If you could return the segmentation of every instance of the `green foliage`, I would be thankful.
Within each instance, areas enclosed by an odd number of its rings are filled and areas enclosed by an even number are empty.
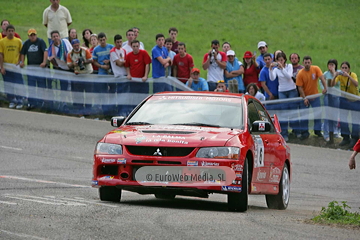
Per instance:
[[[336,58],[338,62],[349,61],[353,72],[360,74],[359,61],[357,57],[358,43],[360,38],[358,10],[360,9],[360,1],[356,0],[343,1],[335,0],[305,0],[301,1],[289,0],[275,0],[271,1],[257,0],[250,1],[238,0],[217,1],[213,0],[204,1],[180,0],[176,1],[160,0],[125,0],[107,1],[89,0],[79,1],[61,0],[61,4],[67,7],[72,14],[73,22],[70,27],[77,29],[79,36],[84,28],[90,28],[94,33],[105,32],[108,37],[108,42],[112,43],[114,34],[120,34],[125,38],[126,30],[134,26],[141,28],[139,40],[143,42],[147,51],[150,52],[155,43],[155,35],[160,32],[167,36],[169,27],[177,27],[179,31],[178,40],[186,43],[188,52],[194,57],[195,66],[201,69],[202,60],[205,53],[209,50],[211,41],[217,38],[220,42],[229,41],[241,62],[244,52],[257,50],[257,43],[262,40],[267,41],[270,53],[280,48],[288,55],[296,51],[300,56],[309,55],[313,58],[313,64],[318,65],[324,72],[327,68],[326,63],[330,58]],[[50,5],[50,1],[27,1],[13,0],[6,2],[6,6],[0,8],[0,15],[14,24],[18,33],[25,39],[27,30],[33,27],[37,29],[39,37],[46,39],[46,29],[42,24],[42,14],[44,9]],[[205,78],[206,72],[201,70],[201,76]]]
[[[360,214],[357,212],[353,212],[355,213],[350,212],[351,207],[346,204],[346,201],[342,201],[340,205],[337,201],[333,201],[329,203],[327,208],[323,207],[320,214],[312,219],[314,222],[321,223],[339,224],[348,225],[353,225],[360,226]]]

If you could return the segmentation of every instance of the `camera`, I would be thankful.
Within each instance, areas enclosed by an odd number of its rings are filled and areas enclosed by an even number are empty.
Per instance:
[[[84,58],[80,57],[77,62],[80,70],[84,70],[85,68],[84,64],[85,62]]]
[[[339,74],[337,75],[343,75],[343,72],[341,71],[337,73]]]
[[[278,66],[278,63],[276,62],[274,62],[274,66]]]

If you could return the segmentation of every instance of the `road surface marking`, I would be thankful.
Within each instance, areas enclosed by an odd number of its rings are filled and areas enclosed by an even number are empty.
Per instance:
[[[12,205],[17,205],[17,203],[10,202],[4,201],[0,201],[0,203]]]
[[[83,185],[71,184],[59,182],[50,181],[37,179],[33,179],[21,177],[13,176],[0,176],[0,178],[12,179],[28,181],[33,182],[43,183],[54,184],[60,185],[73,187],[88,188],[92,188],[91,186]]]
[[[12,232],[1,229],[0,228],[0,232],[1,232],[5,233],[9,235],[13,235],[19,237],[27,239],[32,239],[43,240],[47,240],[46,238],[36,237],[38,236],[33,236],[25,234],[17,233]]]
[[[14,150],[21,151],[23,150],[21,148],[17,148],[5,146],[0,146],[2,148]]]
[[[4,196],[9,198],[21,200],[34,202],[52,205],[57,205],[76,206],[86,206],[86,204],[74,202],[59,200],[51,198],[46,198],[33,196],[25,195],[16,195],[4,194]]]

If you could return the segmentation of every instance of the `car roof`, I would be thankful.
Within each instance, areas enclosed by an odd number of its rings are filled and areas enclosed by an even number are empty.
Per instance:
[[[172,92],[161,92],[153,94],[153,96],[161,96],[168,95],[166,96],[173,95],[182,95],[201,96],[221,97],[240,98],[244,98],[247,100],[251,98],[252,99],[257,99],[252,96],[247,94],[234,93],[226,92],[215,92],[201,91],[203,92],[197,91],[180,91],[176,92],[170,91]]]

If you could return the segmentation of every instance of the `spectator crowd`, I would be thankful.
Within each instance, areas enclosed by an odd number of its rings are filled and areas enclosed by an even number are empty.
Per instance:
[[[104,32],[96,34],[90,29],[84,29],[79,37],[76,29],[68,27],[72,24],[72,18],[68,9],[60,4],[60,0],[50,0],[51,5],[43,11],[43,25],[47,28],[48,48],[45,41],[37,36],[37,29],[29,29],[27,33],[28,39],[22,41],[20,35],[15,32],[15,27],[6,19],[1,21],[2,33],[0,37],[0,67],[10,108],[22,109],[25,103],[9,83],[23,84],[22,78],[4,68],[4,63],[8,63],[18,65],[22,68],[26,65],[44,68],[49,67],[63,71],[70,71],[77,75],[84,74],[113,75],[114,78],[138,79],[144,82],[148,80],[151,71],[153,79],[168,77],[174,77],[195,91],[207,91],[228,92],[249,94],[262,101],[302,97],[302,103],[292,102],[282,105],[281,110],[304,110],[315,109],[321,105],[320,98],[309,97],[319,93],[318,86],[320,82],[325,105],[338,109],[359,110],[359,102],[338,96],[327,94],[329,88],[333,88],[355,95],[359,95],[357,74],[351,71],[350,63],[345,61],[339,65],[337,59],[330,59],[327,64],[327,69],[323,72],[318,66],[312,65],[312,59],[309,55],[302,58],[296,53],[286,54],[283,50],[278,50],[273,53],[268,53],[268,44],[264,41],[259,41],[257,47],[259,55],[255,52],[247,51],[243,54],[236,54],[228,41],[221,44],[218,40],[211,40],[210,50],[204,54],[201,68],[207,72],[207,79],[200,78],[200,67],[195,67],[193,58],[186,48],[186,43],[177,40],[178,29],[174,27],[169,28],[167,37],[159,33],[155,37],[156,44],[151,50],[151,55],[146,51],[143,43],[139,41],[140,28],[134,27],[126,31],[126,42],[119,33],[112,37],[112,45]],[[314,132],[316,136],[323,137],[328,143],[333,143],[336,136],[341,132],[343,139],[340,145],[354,146],[359,138],[359,119],[352,119],[352,127],[347,123],[348,116],[342,116],[338,115],[339,121],[314,119]],[[59,88],[63,91],[71,90],[76,92],[121,93],[121,85],[104,83],[88,84],[86,82],[76,83],[61,80]],[[308,119],[299,120],[288,119],[281,121],[282,135],[286,141],[291,133],[302,141],[310,136]],[[40,88],[52,88],[52,80],[40,77],[30,77],[27,81],[28,86]],[[37,98],[29,98],[27,102],[27,109],[44,107],[44,102]],[[85,109],[91,107],[84,104],[74,104],[74,108]],[[101,106],[105,114],[107,106]],[[289,133],[289,125],[293,132]]]

